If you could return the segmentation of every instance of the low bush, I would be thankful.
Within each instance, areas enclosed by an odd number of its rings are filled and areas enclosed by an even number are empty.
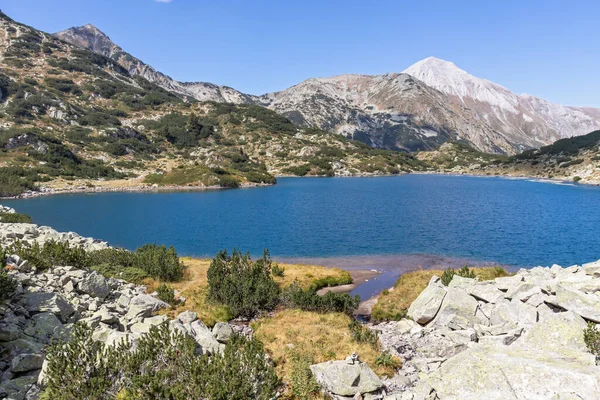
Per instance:
[[[5,223],[32,223],[32,219],[29,215],[25,214],[17,213],[0,213],[0,222]]]
[[[284,267],[280,267],[276,264],[275,263],[272,267],[272,272],[273,276],[278,277],[284,277],[285,273],[285,269]]]
[[[378,336],[376,332],[370,329],[359,322],[359,321],[353,320],[349,325],[349,329],[353,340],[357,343],[364,343],[369,344],[375,348],[378,348]]]
[[[8,250],[11,254],[15,254],[28,261],[32,265],[42,270],[46,270],[54,266],[73,266],[79,268],[84,268],[88,267],[88,257],[84,249],[80,247],[70,247],[68,243],[51,240],[41,245],[37,242],[32,245],[29,245],[22,242],[15,242]]]
[[[48,241],[41,245],[37,243],[27,245],[21,242],[17,242],[10,247],[9,251],[27,260],[33,265],[42,270],[48,269],[54,266],[71,266],[82,269],[91,268],[107,276],[138,282],[146,277],[153,277],[167,282],[180,280],[183,276],[184,267],[179,261],[178,255],[173,247],[159,246],[155,244],[147,244],[133,252],[122,249],[116,249],[112,248],[87,252],[81,247],[71,247],[67,242]]]
[[[289,383],[291,391],[295,398],[302,400],[306,400],[313,399],[315,394],[321,389],[310,369],[310,365],[315,363],[314,358],[304,354],[299,354],[293,351],[290,355],[291,370]]]
[[[596,359],[600,359],[600,332],[596,326],[596,324],[592,322],[588,322],[588,324],[584,332],[584,341],[588,349],[596,358]]]
[[[249,253],[244,255],[239,251],[234,249],[231,255],[224,251],[219,252],[211,262],[207,275],[209,288],[208,299],[227,305],[232,311],[235,316],[252,317],[262,311],[272,310],[277,304],[279,297],[279,288],[271,275],[272,263],[267,249],[261,258],[253,262]]]
[[[46,384],[40,399],[49,400],[92,399],[169,399],[173,400],[198,399],[273,399],[281,384],[265,354],[262,344],[256,340],[248,340],[239,336],[232,337],[222,353],[210,356],[198,355],[193,339],[178,332],[171,332],[166,324],[151,328],[149,333],[141,337],[134,349],[130,350],[127,343],[117,346],[108,346],[92,339],[92,330],[83,326],[75,325],[71,341],[61,341],[50,346],[46,354],[47,365]]]
[[[135,266],[145,271],[150,276],[165,281],[178,281],[183,277],[184,267],[180,262],[176,251],[174,247],[167,248],[165,245],[160,246],[155,244],[147,244],[136,250],[135,255]]]
[[[476,279],[476,275],[475,272],[469,269],[467,265],[456,271],[451,268],[446,269],[442,275],[441,278],[442,283],[446,286],[448,286],[452,280],[455,274],[464,278]]]
[[[282,300],[285,305],[291,308],[297,308],[306,311],[310,311],[322,313],[335,312],[341,312],[351,316],[360,303],[360,297],[357,295],[353,297],[345,293],[339,293],[329,292],[321,296],[319,296],[314,288],[302,289],[296,281],[284,292]]]
[[[4,269],[4,266],[0,270],[0,301],[4,300],[10,297],[11,294],[16,290],[17,286],[17,281],[10,277]],[[2,256],[2,265],[4,262],[4,258],[3,253],[0,253],[0,256]]]
[[[157,288],[158,298],[166,303],[173,305],[175,302],[175,296],[173,288],[170,287],[163,283]]]

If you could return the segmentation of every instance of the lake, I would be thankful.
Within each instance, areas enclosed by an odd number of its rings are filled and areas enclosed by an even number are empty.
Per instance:
[[[560,264],[564,266],[600,259],[600,188],[581,185],[563,185],[503,178],[432,175],[406,175],[390,177],[362,178],[282,178],[272,187],[209,191],[142,193],[114,193],[59,195],[1,202],[31,216],[36,223],[106,240],[113,245],[133,249],[147,242],[174,245],[181,255],[212,257],[218,250],[238,248],[258,256],[267,247],[275,258],[355,268],[372,268],[388,271],[390,280],[398,276],[398,271],[413,268],[488,262],[515,267]]]

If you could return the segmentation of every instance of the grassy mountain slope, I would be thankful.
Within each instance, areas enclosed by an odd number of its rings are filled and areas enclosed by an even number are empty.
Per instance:
[[[553,144],[536,149],[526,151],[511,157],[492,155],[479,152],[465,145],[453,144],[444,144],[439,150],[430,152],[421,152],[416,156],[419,160],[431,166],[432,170],[440,172],[447,172],[466,173],[480,175],[496,175],[521,176],[565,180],[593,184],[600,184],[600,131],[595,131],[586,135],[558,140]]]
[[[0,196],[13,196],[36,188],[71,189],[95,186],[111,188],[151,185],[180,185],[233,187],[243,184],[272,184],[275,174],[318,175],[386,174],[424,169],[423,163],[404,153],[372,149],[365,145],[317,130],[299,129],[286,118],[259,106],[188,102],[138,76],[133,76],[113,60],[66,43],[52,36],[16,22],[2,14],[0,18],[0,91]]]

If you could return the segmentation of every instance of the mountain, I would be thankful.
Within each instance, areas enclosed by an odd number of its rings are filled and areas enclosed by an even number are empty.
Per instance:
[[[374,149],[364,144],[316,129],[300,128],[275,112],[254,104],[230,104],[211,102],[189,102],[139,75],[133,75],[119,62],[14,21],[0,12],[0,197],[19,195],[30,190],[42,189],[52,192],[66,190],[112,190],[120,188],[146,188],[151,186],[234,187],[241,185],[274,184],[274,175],[380,175],[423,170],[425,165],[409,154]],[[94,42],[101,47],[102,39]]]
[[[476,116],[507,138],[510,142],[526,147],[536,147],[549,144],[561,138],[582,135],[600,128],[600,109],[581,107],[571,107],[560,105],[529,95],[517,95],[504,87],[484,79],[473,76],[450,62],[430,57],[412,65],[404,71],[430,86],[446,94],[454,104],[462,105],[473,111]]]
[[[283,91],[262,96],[262,104],[284,115],[301,126],[316,127],[362,141],[376,147],[412,151],[433,149],[448,141],[463,141],[488,152],[510,152],[514,150],[513,144],[482,122],[467,108],[448,101],[447,96],[407,74],[400,73],[375,76],[361,75],[343,75],[335,77],[310,79]]]
[[[447,142],[463,143],[485,153],[512,154],[549,144],[561,138],[580,135],[600,128],[600,109],[562,106],[528,95],[517,95],[505,88],[492,82],[472,76],[449,62],[431,57],[414,64],[403,72],[373,76],[363,75],[343,75],[334,77],[309,79],[283,91],[257,96],[245,94],[232,88],[201,82],[192,83],[176,81],[129,54],[110,40],[108,36],[92,25],[85,25],[54,34],[60,39],[80,47],[84,47],[115,61],[134,76],[140,76],[184,98],[238,104],[257,104],[275,111],[302,127],[321,129],[361,141],[373,147],[409,151],[432,150]]]
[[[153,68],[137,58],[126,52],[106,35],[91,23],[80,27],[75,27],[53,34],[58,38],[76,46],[85,48],[102,55],[115,61],[127,69],[132,76],[141,76],[150,81],[169,91],[201,101],[225,102],[239,104],[253,102],[252,97],[229,87],[202,82],[179,82]]]

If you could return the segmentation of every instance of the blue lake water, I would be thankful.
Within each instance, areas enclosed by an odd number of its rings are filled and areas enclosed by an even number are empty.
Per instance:
[[[580,185],[562,185],[496,178],[432,175],[406,175],[394,177],[362,178],[282,178],[274,187],[175,193],[115,193],[60,195],[2,202],[32,216],[36,223],[107,240],[113,245],[132,249],[148,242],[162,243],[175,246],[180,254],[195,256],[213,256],[219,249],[236,247],[257,256],[267,247],[273,256],[288,259],[292,258],[343,266],[391,269],[397,264],[404,269],[422,262],[431,265],[451,260],[489,261],[517,267],[554,264],[569,265],[600,259],[600,188]]]

